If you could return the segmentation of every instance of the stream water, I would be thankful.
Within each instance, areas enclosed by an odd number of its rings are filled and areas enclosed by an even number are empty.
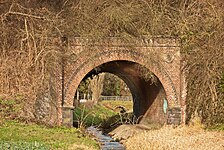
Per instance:
[[[86,131],[88,131],[86,132],[94,136],[96,140],[100,143],[101,150],[125,150],[125,146],[120,143],[113,140],[109,135],[105,134],[100,130],[93,126],[89,126],[91,127],[88,127]]]

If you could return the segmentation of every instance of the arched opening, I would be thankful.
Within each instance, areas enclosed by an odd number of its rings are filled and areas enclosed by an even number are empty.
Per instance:
[[[99,73],[98,75],[94,74],[87,78],[88,79],[84,78],[80,83],[77,90],[76,91],[74,103],[83,103],[88,101],[89,102],[93,101],[94,99],[98,99],[99,101],[106,100],[122,100],[120,101],[132,100],[132,96],[129,88],[125,82],[122,79],[115,75],[107,72],[102,72],[104,73]]]
[[[150,70],[143,66],[137,63],[129,61],[122,61],[118,60],[120,61],[111,61],[103,64],[96,67],[86,74],[84,78],[82,79],[84,80],[95,75],[106,72],[113,74],[117,76],[125,82],[130,90],[133,100],[133,112],[136,118],[138,118],[138,122],[141,123],[145,124],[152,123],[164,124],[166,121],[167,117],[166,113],[166,109],[164,103],[167,103],[165,90],[164,90],[163,86],[160,81],[155,74],[153,74]],[[73,103],[76,104],[76,102]]]

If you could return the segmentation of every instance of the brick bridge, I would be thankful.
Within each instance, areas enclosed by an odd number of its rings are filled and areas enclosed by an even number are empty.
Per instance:
[[[164,103],[164,99],[166,99],[168,103],[168,108],[171,110],[177,108],[181,111],[181,119],[183,124],[185,117],[185,109],[186,85],[184,75],[181,69],[182,65],[182,58],[181,58],[179,41],[174,38],[166,38],[157,37],[153,38],[147,38],[136,41],[136,40],[125,41],[119,38],[107,38],[97,42],[89,39],[79,38],[68,39],[64,38],[63,50],[70,52],[69,57],[74,57],[62,66],[62,72],[60,75],[61,83],[57,90],[62,94],[57,98],[60,106],[58,115],[60,124],[71,126],[73,121],[73,110],[75,107],[75,94],[79,84],[86,77],[103,72],[108,72],[119,76],[127,85],[129,87],[133,97],[134,113],[136,116],[142,118],[140,123],[147,123],[154,122],[164,124],[167,120],[167,113],[164,113],[163,107]],[[146,73],[152,78],[146,79],[143,77]]]

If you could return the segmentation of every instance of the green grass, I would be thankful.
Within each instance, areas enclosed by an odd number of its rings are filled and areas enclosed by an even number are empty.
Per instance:
[[[74,120],[75,122],[79,122],[79,125],[77,126],[82,126],[86,127],[94,125],[99,125],[106,119],[116,114],[117,113],[103,106],[99,105],[94,106],[90,108],[86,107],[84,106],[86,105],[81,105],[81,106],[75,109],[74,112]]]
[[[97,149],[99,148],[96,142],[83,134],[83,132],[79,129],[74,128],[70,128],[56,127],[52,128],[41,125],[33,124],[28,124],[22,123],[18,121],[10,121],[4,120],[0,125],[0,150],[13,150],[28,149],[26,150],[33,149],[39,150],[56,149],[67,149],[75,145],[75,149],[80,149],[76,146],[81,146],[82,150],[84,144],[85,149]],[[109,118],[118,114],[118,112],[111,110],[119,106],[124,106],[128,110],[132,109],[132,102],[128,101],[129,102],[119,101],[103,101],[99,103],[101,104],[89,108],[82,106],[74,110],[75,115],[76,119],[84,122],[85,127],[93,125],[99,125]],[[6,106],[8,107],[2,107],[5,109],[11,106],[11,101],[7,101],[7,105],[2,101],[1,102],[2,106]]]
[[[119,114],[119,109],[114,109],[118,106],[123,106],[128,111],[132,111],[132,106],[133,108],[132,101],[102,101],[98,103],[100,104],[90,107],[88,103],[86,105],[84,104],[80,105],[79,107],[74,110],[74,121],[76,126],[81,127],[88,127],[93,125],[96,126],[105,127],[109,126],[115,122],[120,120],[121,118],[121,116]]]
[[[11,150],[18,149],[44,149],[42,150],[49,149],[67,149],[73,145],[74,144],[81,145],[85,145],[90,147],[97,148],[97,146],[96,142],[85,136],[79,129],[58,127],[51,128],[34,124],[27,124],[21,123],[17,121],[5,121],[0,127],[0,149],[13,149]]]
[[[207,128],[208,130],[217,131],[224,131],[224,123],[220,124],[219,124],[211,126]]]

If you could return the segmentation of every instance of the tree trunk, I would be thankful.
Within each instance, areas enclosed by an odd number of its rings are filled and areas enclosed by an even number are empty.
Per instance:
[[[90,82],[90,87],[92,94],[92,98],[94,105],[97,104],[100,96],[103,91],[103,84],[105,73],[104,73],[97,75],[93,77],[93,78]]]

